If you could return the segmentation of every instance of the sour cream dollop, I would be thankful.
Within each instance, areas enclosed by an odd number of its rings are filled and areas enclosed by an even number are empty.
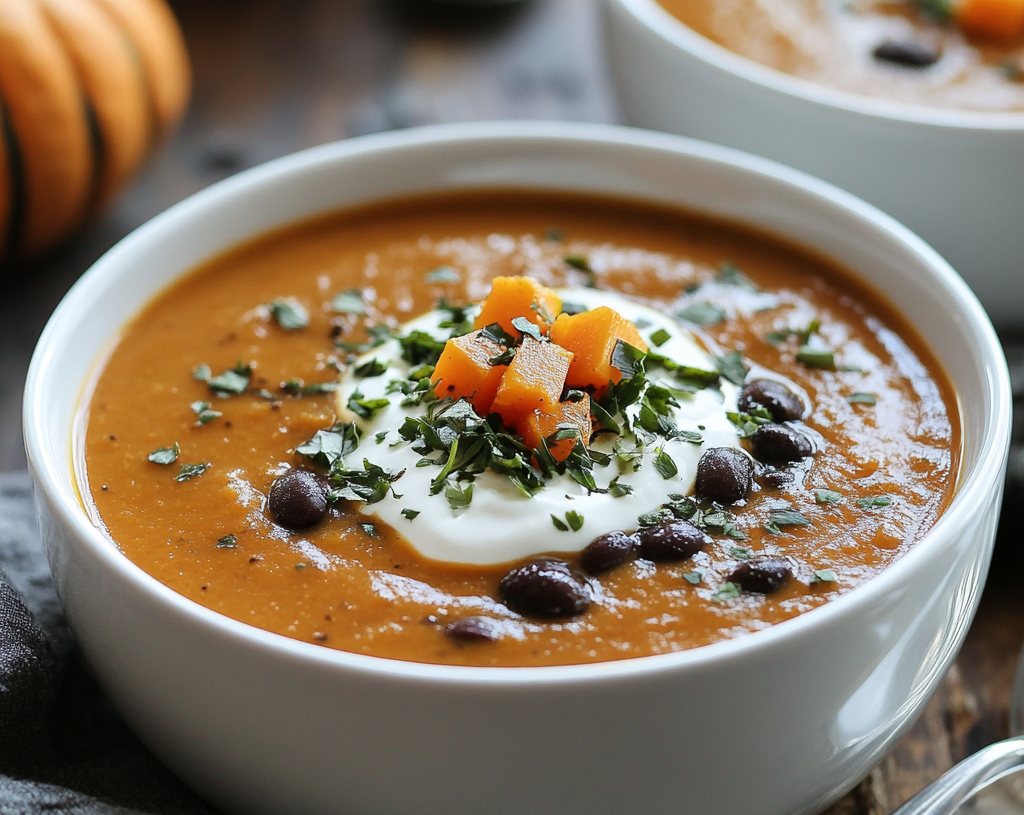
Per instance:
[[[606,490],[614,478],[633,491],[619,498],[608,492],[590,492],[567,474],[553,476],[537,494],[528,498],[504,476],[489,471],[476,475],[470,506],[454,510],[443,493],[430,495],[431,481],[438,475],[438,466],[417,466],[423,457],[397,432],[409,416],[423,416],[426,407],[402,407],[403,394],[386,392],[389,382],[406,377],[413,367],[402,359],[401,345],[392,339],[363,356],[342,375],[337,393],[339,415],[352,419],[347,403],[357,390],[365,400],[386,398],[390,403],[370,419],[357,421],[362,433],[358,447],[344,459],[349,468],[361,468],[365,459],[400,476],[382,501],[361,506],[361,512],[393,526],[422,556],[439,561],[471,565],[501,564],[549,552],[576,552],[607,531],[636,529],[638,516],[654,510],[672,495],[692,493],[698,462],[704,450],[715,447],[739,447],[739,437],[726,412],[736,410],[739,388],[722,378],[718,386],[679,396],[671,417],[680,430],[698,432],[703,440],[698,444],[678,439],[661,440],[645,449],[639,469],[613,454],[607,466],[594,465],[593,475],[598,487]],[[688,331],[667,316],[614,292],[586,289],[563,289],[558,292],[564,302],[577,303],[589,309],[607,305],[635,323],[654,351],[681,364],[712,372],[715,362]],[[449,313],[432,311],[402,326],[401,335],[417,330],[445,339],[449,332],[439,326]],[[360,364],[374,359],[389,364],[383,376],[359,377],[354,372]],[[653,463],[659,449],[669,456],[679,470],[668,479]],[[596,438],[591,448],[611,455],[616,436],[604,433]],[[567,512],[584,521],[575,531],[566,521]],[[650,337],[664,331],[670,336],[657,348]],[[657,381],[662,371],[651,367],[647,379]],[[640,408],[634,404],[627,412],[634,419]],[[553,518],[569,529],[562,532]]]

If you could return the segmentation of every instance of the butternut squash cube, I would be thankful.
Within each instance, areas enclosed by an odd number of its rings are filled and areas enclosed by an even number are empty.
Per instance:
[[[515,426],[516,431],[524,440],[529,447],[536,449],[540,447],[542,439],[548,438],[562,428],[567,426],[578,431],[584,445],[588,445],[592,429],[589,396],[578,402],[563,402],[556,404],[554,412],[535,411],[522,419]],[[575,437],[550,444],[550,450],[556,461],[564,461],[571,451],[576,442]]]
[[[954,6],[954,15],[958,24],[967,32],[1004,40],[1014,39],[1024,33],[1024,0],[964,0]]]
[[[435,367],[432,378],[434,390],[439,399],[450,397],[454,399],[464,398],[470,402],[479,415],[486,416],[489,412],[507,365],[491,365],[490,360],[499,355],[505,350],[501,345],[486,337],[478,330],[460,337],[448,340]]]
[[[561,300],[554,291],[529,278],[517,276],[498,277],[493,280],[491,292],[482,303],[481,310],[474,322],[474,328],[479,329],[494,323],[500,324],[503,329],[515,338],[519,338],[523,334],[512,326],[512,318],[524,317],[539,328],[542,333],[547,334],[555,317],[561,312]]]
[[[598,393],[605,390],[609,382],[618,383],[622,377],[621,372],[611,364],[611,357],[618,340],[646,352],[648,347],[634,324],[609,307],[602,306],[576,315],[560,314],[551,329],[552,342],[572,352],[574,357],[567,376],[567,384],[574,388],[594,387]]]
[[[503,376],[492,405],[491,412],[498,413],[507,427],[514,428],[520,419],[538,410],[544,413],[552,413],[559,401],[573,356],[571,352],[549,342],[540,342],[526,336]]]

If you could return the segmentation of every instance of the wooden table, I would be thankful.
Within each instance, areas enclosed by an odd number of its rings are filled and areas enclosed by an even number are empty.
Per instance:
[[[618,115],[602,55],[599,17],[595,0],[533,0],[491,9],[454,9],[417,0],[173,0],[194,58],[195,86],[192,109],[182,128],[113,209],[54,257],[4,273],[6,294],[0,305],[0,471],[24,468],[20,423],[21,388],[31,351],[47,316],[74,280],[105,250],[134,227],[185,196],[236,171],[298,149],[341,138],[428,123],[488,119],[555,119],[614,122]],[[1007,713],[1013,669],[1024,635],[1024,558],[1016,531],[1024,492],[1024,456],[1008,480],[1008,501],[989,585],[963,651],[922,718],[867,779],[829,811],[838,815],[886,814],[955,763],[981,747],[1007,735]]]

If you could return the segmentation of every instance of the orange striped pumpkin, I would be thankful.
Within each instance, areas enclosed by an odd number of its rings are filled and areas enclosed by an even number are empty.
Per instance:
[[[163,0],[0,0],[0,260],[35,255],[65,238],[112,197],[183,114],[190,90],[190,71],[184,42],[177,22]]]

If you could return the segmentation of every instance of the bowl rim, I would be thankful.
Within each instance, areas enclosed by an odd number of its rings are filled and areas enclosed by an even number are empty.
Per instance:
[[[752,651],[790,642],[892,591],[929,557],[947,528],[965,528],[974,506],[983,505],[1000,480],[1010,441],[1011,395],[1006,362],[992,325],[973,293],[942,257],[920,238],[874,206],[826,182],[767,159],[688,138],[613,125],[554,122],[483,122],[428,126],[329,143],[278,158],[222,180],[182,200],[133,231],[102,256],[68,291],[44,328],[31,361],[22,405],[26,454],[38,502],[45,500],[63,525],[73,546],[83,546],[111,573],[145,595],[163,611],[180,617],[179,626],[198,626],[237,645],[324,670],[345,670],[377,678],[478,687],[559,686],[580,681],[617,681],[681,670],[699,671],[746,657]],[[880,574],[824,605],[751,634],[683,651],[588,664],[514,667],[481,667],[427,664],[353,653],[301,641],[250,626],[185,598],[144,571],[119,551],[111,539],[91,521],[73,489],[65,489],[61,483],[72,463],[47,454],[44,412],[46,374],[63,345],[64,323],[73,320],[76,307],[95,290],[104,291],[130,267],[118,268],[121,258],[205,212],[260,188],[269,189],[313,168],[359,160],[361,156],[398,150],[485,143],[493,144],[497,156],[502,142],[592,143],[608,149],[656,151],[683,159],[725,165],[799,189],[864,220],[917,255],[939,282],[956,292],[963,331],[974,334],[980,351],[986,356],[984,398],[993,408],[979,442],[978,464],[960,475],[960,490],[925,537]],[[178,271],[174,279],[195,267]]]
[[[801,101],[817,104],[848,114],[852,113],[875,119],[890,120],[923,127],[978,131],[1009,131],[1024,130],[1024,111],[975,111],[896,101],[836,88],[786,73],[739,54],[701,35],[673,15],[656,0],[604,0],[610,5],[617,5],[627,13],[651,35],[739,79]]]

